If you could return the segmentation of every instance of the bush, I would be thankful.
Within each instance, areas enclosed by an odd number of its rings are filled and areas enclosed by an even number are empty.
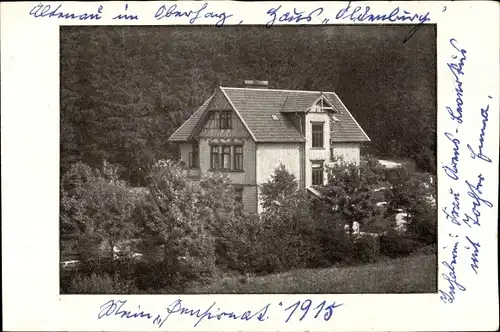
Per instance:
[[[257,273],[263,269],[263,260],[267,257],[266,248],[263,244],[264,233],[262,221],[257,213],[256,214],[241,215],[222,226],[219,231],[219,235],[216,240],[217,265],[223,269],[228,270],[234,270],[243,273],[252,272]]]
[[[131,188],[125,182],[118,179],[116,168],[105,162],[102,172],[82,163],[75,163],[61,178],[61,238],[77,238],[73,249],[80,259],[92,258],[100,254],[97,249],[101,243],[106,243],[108,249],[106,255],[113,257],[113,247],[121,241],[130,239],[136,230],[131,219],[138,197],[131,192]]]
[[[317,218],[315,222],[317,227],[315,230],[314,240],[319,250],[316,260],[316,266],[311,267],[325,267],[337,264],[352,264],[355,260],[355,244],[340,224],[336,224],[336,220],[330,220],[334,222],[331,222]]]
[[[418,248],[419,246],[418,242],[414,240],[410,237],[394,233],[392,233],[385,235],[381,236],[380,241],[380,253],[385,256],[392,258],[395,258],[407,256]]]
[[[408,230],[414,239],[425,245],[431,245],[437,243],[437,225],[436,221],[437,217],[436,208],[429,203],[424,201],[417,205],[416,205],[409,211]]]
[[[69,286],[66,293],[73,294],[128,294],[137,293],[137,290],[132,281],[125,281],[116,276],[112,277],[107,274],[101,274],[93,273],[89,276],[74,273],[74,278],[69,282]]]
[[[149,251],[144,252],[144,257],[155,264],[161,261],[162,269],[190,276],[194,275],[211,274],[215,269],[215,238],[212,232],[212,227],[216,222],[216,216],[211,209],[210,205],[204,204],[208,194],[197,182],[191,181],[184,175],[181,167],[176,163],[168,161],[158,161],[151,169],[148,179],[148,194],[142,205],[135,211],[134,215],[140,228],[140,235],[143,247]]]
[[[375,262],[379,259],[380,255],[380,246],[378,237],[368,236],[363,236],[356,239],[355,244],[355,258],[356,262],[367,263],[371,263]]]
[[[258,266],[254,266],[254,270],[264,273],[280,272],[298,268],[310,267],[318,257],[316,244],[313,237],[315,233],[314,227],[311,201],[306,192],[299,190],[295,177],[281,164],[275,171],[270,180],[261,186],[261,196],[263,203],[264,211],[261,215],[263,233],[259,234],[258,241],[255,245],[266,249],[264,257],[257,257]]]

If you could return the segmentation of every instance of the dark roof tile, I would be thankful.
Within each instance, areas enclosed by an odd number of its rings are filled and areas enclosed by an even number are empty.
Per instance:
[[[207,99],[203,105],[199,107],[197,111],[190,116],[182,126],[178,128],[176,132],[168,139],[171,141],[187,141],[189,136],[194,129],[196,125],[200,119],[203,113],[213,97],[213,95]]]
[[[331,142],[362,142],[370,140],[334,92],[305,91],[241,88],[221,87],[221,89],[244,122],[257,142],[303,142],[305,138],[286,115],[286,113],[301,112],[306,112],[323,93],[339,112],[333,115],[340,121],[336,122],[332,121],[331,132]],[[204,112],[213,96],[212,96],[171,136],[170,141],[186,141]]]

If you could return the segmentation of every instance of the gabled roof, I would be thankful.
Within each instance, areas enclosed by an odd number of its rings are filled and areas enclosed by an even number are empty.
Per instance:
[[[338,121],[332,121],[331,142],[358,142],[369,141],[368,137],[335,93],[331,92],[284,90],[249,88],[242,88],[220,87],[220,89],[237,114],[256,142],[301,142],[306,141],[304,137],[291,121],[289,113],[305,113],[322,96],[326,97],[338,112],[334,114]],[[170,137],[170,141],[186,141],[198,122],[201,118],[213,95]]]
[[[301,142],[306,141],[304,137],[286,115],[280,112],[285,98],[287,94],[279,90],[220,87],[233,106],[244,120],[249,129],[254,136],[257,142]]]
[[[330,138],[331,142],[366,142],[371,140],[369,138],[345,106],[336,93],[332,92],[326,92],[324,94],[339,112],[334,115],[338,121],[331,121],[331,129]]]
[[[214,95],[207,99],[203,105],[199,107],[197,111],[191,115],[181,127],[179,127],[169,139],[171,141],[187,141],[189,136],[196,126],[210,102]]]
[[[320,94],[312,93],[304,93],[292,91],[285,95],[283,104],[281,112],[287,113],[304,112],[313,105],[313,104],[320,96]]]

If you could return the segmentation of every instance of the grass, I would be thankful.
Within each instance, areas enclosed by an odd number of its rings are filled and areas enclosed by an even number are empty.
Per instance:
[[[417,255],[396,259],[387,259],[371,264],[346,267],[337,267],[322,269],[303,269],[270,275],[245,278],[240,276],[230,276],[222,277],[207,285],[194,285],[188,289],[186,293],[223,293],[227,294],[256,293],[264,294],[269,293],[396,293],[432,293],[437,291],[437,264],[435,255]]]

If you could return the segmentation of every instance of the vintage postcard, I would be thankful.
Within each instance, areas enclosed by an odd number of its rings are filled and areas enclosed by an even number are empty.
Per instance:
[[[498,330],[498,292],[499,30],[499,5],[495,2],[280,2],[176,1],[172,2],[34,2],[1,4],[3,305],[4,329],[11,331],[447,331]]]

